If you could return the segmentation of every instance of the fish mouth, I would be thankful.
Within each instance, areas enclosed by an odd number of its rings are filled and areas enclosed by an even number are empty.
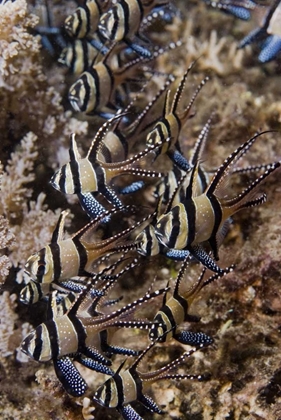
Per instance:
[[[49,181],[53,188],[56,188],[54,189],[59,190],[59,185],[57,181],[56,182],[57,173],[57,172],[53,174],[50,180],[51,181]]]
[[[81,110],[78,104],[78,100],[77,99],[73,97],[69,97],[69,100],[72,107],[76,112],[80,112]]]

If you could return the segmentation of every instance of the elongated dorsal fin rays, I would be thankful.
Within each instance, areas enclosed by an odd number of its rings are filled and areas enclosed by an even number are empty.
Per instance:
[[[131,372],[136,371],[138,366],[142,360],[152,347],[154,347],[158,340],[154,340],[156,341],[151,342],[140,354],[138,357],[133,363],[130,367],[129,369]]]
[[[185,198],[186,200],[190,200],[196,196],[198,188],[197,189],[198,183],[198,176],[199,166],[199,162],[196,162],[191,172],[189,185],[187,187],[185,191]]]
[[[95,218],[96,219],[93,219],[87,224],[72,236],[72,239],[76,238],[80,240],[82,243],[82,241],[86,244],[91,243],[87,241],[85,235],[93,233],[92,232],[92,230],[96,228],[99,224],[101,222],[106,218],[109,216],[114,215],[121,211],[125,213],[129,211],[132,212],[132,206],[127,205],[129,206],[124,206],[121,208],[108,210],[103,213]],[[101,241],[97,243],[98,247],[100,243],[105,242]]]
[[[137,266],[138,266],[139,263],[137,259],[135,259],[130,263],[128,264],[119,272],[113,275],[109,275],[108,277],[109,279],[104,286],[100,289],[101,293],[95,300],[94,305],[92,303],[91,308],[91,310],[93,310],[97,312],[99,309],[104,303],[106,299],[106,296],[110,289],[111,289],[121,276],[128,272]],[[123,258],[119,258],[118,261],[124,261]]]
[[[191,99],[188,105],[184,111],[179,115],[178,116],[182,122],[185,122],[188,117],[191,117],[195,114],[190,114],[191,109],[197,97],[202,89],[206,84],[209,80],[209,77],[205,77],[200,83],[197,88],[193,94]]]
[[[83,303],[85,300],[87,296],[87,294],[91,288],[92,286],[92,281],[90,280],[88,280],[86,284],[84,289],[82,290],[73,303],[66,313],[66,315],[67,315],[77,316],[78,310],[83,311]]]
[[[133,231],[144,223],[152,217],[152,216],[153,215],[149,214],[135,224],[120,232],[107,239],[97,242],[88,242],[82,238],[81,242],[88,248],[86,249],[93,250],[103,248],[107,248],[108,252],[110,250],[121,250],[121,251],[126,249],[126,245],[125,243],[123,248],[117,244],[119,240],[127,236]],[[108,248],[112,244],[114,244],[113,248]]]
[[[51,241],[51,243],[56,243],[63,240],[64,236],[64,234],[65,220],[70,211],[65,210],[67,211],[62,211],[61,215],[59,217],[58,221],[54,230],[52,234]]]
[[[190,357],[198,350],[204,346],[203,344],[198,348],[193,348],[190,350],[184,353],[179,357],[173,361],[168,364],[157,370],[152,372],[144,373],[138,371],[141,380],[146,381],[150,381],[154,382],[159,380],[168,379],[172,377],[166,373],[178,365],[186,359],[184,358]]]
[[[149,145],[142,151],[136,154],[130,158],[122,162],[110,163],[106,163],[102,162],[101,165],[107,170],[113,170],[116,168],[124,168],[124,169],[129,166],[131,167],[132,164],[138,162],[138,161],[164,144],[170,142],[170,138],[166,139],[164,139],[163,142],[155,144],[156,145]]]
[[[130,135],[132,131],[133,134],[135,129],[136,131],[136,127],[141,127],[141,125],[144,119],[151,110],[152,108],[157,102],[162,95],[167,89],[175,79],[175,77],[171,75],[170,74],[168,78],[163,85],[158,91],[151,101],[147,104],[143,111],[139,114],[138,115],[136,119],[130,128]]]
[[[185,172],[180,178],[177,182],[177,184],[171,195],[171,196],[166,206],[165,212],[166,214],[171,211],[177,201],[177,197],[180,190],[182,186],[185,182],[188,177],[190,176],[190,172],[189,171],[185,171]]]
[[[230,207],[235,210],[235,212],[245,207],[252,207],[260,204],[266,201],[266,194],[262,193],[258,193],[257,189],[260,185],[267,177],[278,169],[279,169],[281,165],[281,161],[278,161],[267,165],[267,170],[255,180],[245,189],[238,195],[234,198],[229,200],[225,200],[223,204],[226,207]]]
[[[101,149],[102,145],[102,141],[103,141],[109,129],[113,124],[115,121],[119,122],[124,116],[128,115],[128,112],[121,112],[123,113],[118,113],[113,117],[105,122],[98,130],[93,140],[89,150],[87,154],[87,159],[92,163],[96,162],[94,161],[99,161],[98,158],[98,154]]]
[[[196,163],[202,159],[202,155],[204,151],[206,144],[206,142],[210,129],[214,113],[212,111],[212,113],[210,117],[202,129],[194,146],[192,150],[192,153],[189,160],[190,160],[191,165],[195,165]]]
[[[84,313],[84,316],[88,316],[89,308],[92,307],[94,311],[99,305],[100,301],[106,296],[106,292],[123,273],[126,267],[118,273],[114,275],[114,271],[125,261],[125,254],[121,254],[117,260],[111,264],[105,267],[97,273],[93,274],[90,281],[88,282],[86,287],[88,294],[84,295],[85,296],[82,301],[79,308],[79,313],[80,315]],[[129,264],[129,268],[133,267],[133,263]],[[95,289],[95,285],[99,285],[97,289]]]
[[[230,266],[225,268],[220,272],[214,274],[207,279],[205,281],[204,279],[207,268],[203,267],[199,276],[198,277],[197,281],[188,289],[182,293],[182,296],[187,300],[189,305],[190,305],[198,293],[207,285],[223,277],[227,274],[231,272],[235,269],[235,265],[234,264]]]
[[[186,80],[194,64],[194,62],[193,61],[185,72],[181,79],[174,96],[170,110],[170,113],[172,113],[176,115],[178,110],[178,106],[181,100],[183,90],[184,90],[186,84]],[[167,109],[165,111],[166,115],[168,114]]]
[[[205,192],[207,196],[209,196],[214,193],[219,196],[219,192],[220,186],[223,190],[223,182],[228,174],[232,166],[236,164],[242,157],[242,156],[246,154],[259,136],[274,131],[272,130],[268,130],[256,134],[240,146],[230,155],[228,157],[218,169],[213,176],[209,186]]]
[[[154,321],[136,320],[130,321],[126,320],[127,317],[132,315],[136,310],[137,308],[141,306],[145,303],[154,299],[166,292],[169,289],[166,287],[147,294],[131,303],[128,304],[124,307],[112,312],[111,314],[98,317],[96,317],[92,320],[94,321],[88,320],[87,325],[91,325],[93,324],[96,328],[105,329],[113,327],[133,328],[146,329],[150,328]]]

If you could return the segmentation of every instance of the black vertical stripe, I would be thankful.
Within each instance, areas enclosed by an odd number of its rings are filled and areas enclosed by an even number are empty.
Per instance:
[[[152,247],[152,238],[151,233],[149,227],[147,227],[144,231],[144,232],[146,235],[146,252],[147,256],[150,256],[151,255]]]
[[[85,265],[87,264],[88,258],[87,252],[85,248],[81,243],[77,237],[73,237],[73,242],[76,248],[77,252],[79,256],[79,269],[77,275],[84,276],[85,274]]]
[[[169,240],[169,248],[174,248],[178,237],[180,232],[180,222],[179,218],[180,214],[179,210],[180,210],[179,206],[175,206],[171,211],[172,217],[172,227]]]
[[[38,261],[37,274],[36,273],[37,280],[40,284],[41,283],[43,282],[43,277],[45,273],[46,261],[46,249],[44,246],[38,253],[39,257]]]
[[[61,169],[60,168],[59,177],[59,186],[61,192],[66,193],[66,165],[63,165]]]
[[[97,162],[93,167],[94,172],[95,171],[97,183],[97,191],[98,191],[102,194],[107,187],[106,184],[105,174],[104,170],[101,165],[100,166]]]
[[[208,197],[210,202],[213,209],[215,219],[214,224],[214,225],[211,236],[215,236],[217,234],[220,224],[222,220],[222,211],[221,206],[217,198],[213,195],[212,195]]]
[[[72,176],[72,180],[74,188],[74,193],[77,194],[82,192],[81,189],[80,175],[79,168],[79,164],[76,158],[72,146],[69,150],[70,161],[69,163],[71,171]]]
[[[190,245],[194,241],[197,228],[196,223],[196,207],[194,203],[194,200],[191,199],[186,201],[185,210],[187,214],[187,219],[188,225],[187,227],[188,233],[187,242],[186,240],[187,245]]]
[[[130,1],[128,0],[120,0],[119,3],[122,6],[123,10],[123,20],[124,30],[123,37],[125,38],[128,34],[130,30],[130,14],[131,16],[130,9],[130,4],[129,6]]]
[[[108,75],[109,76],[111,85],[110,86],[110,95],[111,97],[114,87],[114,75],[110,67],[104,63],[103,63]]]
[[[104,385],[105,387],[105,396],[104,405],[105,407],[109,407],[111,406],[110,402],[111,402],[112,391],[111,390],[112,382],[111,380],[107,380]],[[98,394],[99,398],[101,396],[101,392],[100,395]],[[102,392],[103,388],[103,386],[101,389]]]
[[[91,30],[91,16],[90,9],[87,5],[87,2],[84,7],[83,7],[85,11],[86,15],[86,36]]]
[[[83,24],[83,20],[81,16],[81,10],[79,7],[76,11],[76,19],[74,15],[74,20],[77,20],[78,22],[76,29],[76,30],[73,35],[75,36],[73,37],[78,37],[81,30],[82,24]]]
[[[72,54],[71,61],[70,59],[69,65],[71,72],[75,72],[75,66],[77,58],[77,47],[78,49],[80,44],[78,42],[74,42],[69,48],[71,48]]]
[[[98,95],[99,89],[99,84],[97,75],[95,69],[91,69],[91,72],[87,72],[83,74],[82,75],[80,79],[82,85],[84,85],[85,91],[85,95],[84,99],[80,98],[79,99],[81,103],[80,105],[80,109],[83,113],[84,112],[86,111],[89,105],[89,100],[91,95],[92,87],[92,83],[94,83],[97,95]],[[94,78],[93,82],[90,82],[90,80],[89,80],[92,75],[93,80]],[[96,98],[96,102],[97,104],[97,100]]]
[[[34,360],[39,361],[40,359],[41,354],[42,350],[42,326],[40,325],[36,328],[35,343],[35,348],[33,354],[33,356]]]
[[[115,374],[114,377],[114,379],[117,391],[118,405],[118,406],[122,406],[124,402],[124,390],[122,376],[118,374]]]
[[[115,39],[118,28],[118,27],[120,24],[121,17],[119,16],[117,7],[113,7],[112,10],[112,14],[111,18],[113,19],[114,23],[112,27],[111,32],[111,33],[107,35],[109,35],[109,39],[112,41],[116,40]]]
[[[61,262],[60,245],[57,243],[53,243],[49,245],[52,256],[53,262],[53,281],[55,281],[59,279],[61,275],[61,271],[62,267],[61,266]]]
[[[85,350],[86,344],[86,340],[87,336],[85,328],[82,323],[77,316],[76,313],[72,313],[70,310],[70,313],[68,315],[69,320],[70,320],[77,335],[77,339],[78,345],[77,351],[81,353]]]
[[[60,344],[58,341],[58,336],[56,323],[53,318],[52,320],[48,320],[45,324],[46,327],[48,331],[50,343],[52,358],[55,359],[59,357],[60,356],[59,352]]]
[[[275,2],[273,2],[272,7],[269,8],[269,10],[268,14],[265,18],[264,25],[263,23],[262,29],[266,31],[270,23],[271,19],[280,3],[280,0],[275,0]]]
[[[179,303],[182,308],[184,312],[184,314],[187,314],[188,307],[188,303],[186,299],[185,299],[177,293],[175,293],[173,297],[174,297],[175,300]]]
[[[89,64],[88,65],[89,59],[89,46],[87,41],[83,40],[81,42],[81,48],[83,52],[83,71],[84,71],[88,68]]]

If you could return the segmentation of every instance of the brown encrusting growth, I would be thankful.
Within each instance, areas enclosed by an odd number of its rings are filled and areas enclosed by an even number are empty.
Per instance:
[[[75,197],[61,194],[50,186],[51,175],[70,160],[68,152],[70,135],[76,132],[81,156],[86,156],[98,129],[104,121],[98,116],[89,116],[73,111],[67,98],[69,89],[76,79],[43,47],[36,27],[43,6],[39,0],[0,1],[0,130],[1,134],[0,205],[0,419],[51,419],[119,419],[120,415],[113,409],[93,405],[93,396],[98,386],[103,384],[108,377],[79,364],[75,365],[89,388],[84,396],[73,398],[65,392],[55,374],[52,362],[39,365],[20,351],[21,341],[46,319],[46,304],[43,300],[29,307],[20,303],[19,296],[29,277],[23,268],[29,256],[51,243],[56,243],[53,233],[62,211],[71,208],[71,215],[67,220],[65,239],[70,237],[90,221]],[[243,210],[235,215],[220,248],[218,266],[224,268],[235,264],[235,269],[199,291],[188,312],[201,318],[199,322],[184,323],[180,328],[212,337],[215,343],[185,360],[174,372],[184,375],[209,375],[207,381],[169,380],[153,383],[147,393],[165,413],[161,416],[150,413],[140,404],[132,405],[143,419],[222,420],[281,419],[281,275],[280,169],[268,178],[257,193],[267,193],[267,202],[260,206]],[[139,52],[145,54],[151,43],[165,48],[171,42],[182,41],[182,45],[158,56],[139,78],[146,87],[140,94],[139,81],[121,87],[125,106],[135,97],[137,105],[132,106],[134,116],[139,114],[165,83],[163,73],[172,74],[177,78],[169,87],[172,97],[188,66],[196,60],[188,76],[179,104],[184,111],[201,80],[209,78],[192,107],[193,116],[181,128],[179,139],[181,152],[187,159],[204,125],[213,113],[210,131],[200,161],[210,176],[234,150],[259,131],[274,130],[258,138],[250,152],[241,161],[241,167],[254,166],[281,160],[281,109],[280,58],[262,66],[252,52],[253,46],[237,50],[238,42],[255,27],[252,21],[244,22],[210,9],[200,0],[173,0],[170,22],[157,21],[155,33],[151,22],[146,29],[150,42]],[[170,285],[169,298],[182,263],[172,261],[161,255],[149,258],[140,257],[132,244],[142,227],[138,227],[115,244],[119,254],[128,264],[138,255],[136,266],[116,282],[108,295],[103,296],[99,311],[106,315],[127,305],[147,294]],[[149,187],[132,194],[118,195],[120,190],[136,180],[131,174],[109,185],[126,206],[135,205],[130,212],[120,207],[120,213],[113,214],[105,230],[98,225],[87,238],[85,248],[95,240],[108,239],[140,221],[154,211],[157,203],[151,192],[156,182],[144,181]],[[191,348],[171,339],[153,346],[140,366],[140,371],[152,372],[168,364]],[[144,351],[149,342],[148,332],[120,327],[109,345]],[[249,174],[233,174],[222,190],[229,189],[234,197],[262,173],[253,171]],[[65,18],[75,11],[76,2],[48,2],[54,25],[62,26]],[[154,164],[152,151],[135,165],[136,171],[149,169],[164,173],[172,167],[171,161],[162,156]],[[180,286],[187,289],[193,285],[203,268],[197,262],[191,261]],[[161,297],[141,307],[136,318],[153,320],[161,305]],[[115,276],[117,263],[114,255],[107,260],[93,261],[92,271],[104,270],[109,263],[113,265],[102,280],[103,286],[110,275]],[[166,93],[154,102],[146,121],[150,124],[162,115]],[[124,160],[144,150],[147,132],[145,128],[137,131],[139,140]],[[116,121],[115,130],[130,135],[128,127],[132,127],[129,112],[128,125],[125,118]],[[115,372],[126,357],[122,353],[113,356],[111,369]],[[101,208],[112,209],[104,196],[100,202]],[[102,146],[98,151],[106,161],[108,154]],[[113,308],[105,302],[112,299],[118,299]],[[40,26],[48,25],[40,16]],[[129,57],[135,57],[136,51],[129,51]],[[120,324],[134,318],[121,318]],[[131,97],[126,96],[132,88]]]

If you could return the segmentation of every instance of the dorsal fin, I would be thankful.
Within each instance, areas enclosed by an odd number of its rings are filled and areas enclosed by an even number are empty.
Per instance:
[[[229,172],[231,165],[235,164],[241,157],[247,153],[258,137],[266,133],[272,132],[275,130],[267,130],[256,134],[240,146],[230,155],[228,157],[218,169],[215,173],[209,185],[206,190],[206,195],[210,196],[210,195],[214,194],[222,183],[224,179]]]
[[[185,358],[189,357],[199,349],[199,347],[193,348],[190,350],[184,353],[179,357],[161,368],[155,371],[146,373],[139,373],[141,377],[141,379],[147,381],[151,380],[156,381],[163,379],[169,378],[169,375],[165,375],[167,374],[165,373],[174,368],[182,362]],[[203,347],[203,343],[202,345],[200,347]],[[156,342],[155,340],[154,343]]]
[[[138,127],[140,127],[142,122],[146,116],[153,106],[158,100],[165,91],[175,79],[172,75],[169,75],[169,77],[164,84],[158,91],[157,93],[152,99],[146,106],[143,111],[139,113],[134,122],[130,125],[129,130],[129,134],[134,133],[135,129],[136,131]],[[164,110],[165,108],[166,100],[165,98],[164,105]]]
[[[66,314],[69,315],[75,315],[76,317],[79,308],[82,303],[86,298],[87,294],[91,288],[92,286],[92,281],[90,280],[89,279],[84,290],[82,290],[72,305],[69,309]]]
[[[101,290],[102,294],[96,298],[94,303],[91,306],[91,310],[98,311],[98,309],[103,303],[108,292],[117,280],[124,274],[139,264],[138,259],[134,259],[131,263],[128,264],[121,270],[116,274],[107,276],[108,281],[107,282],[102,288]],[[121,262],[125,261],[122,255],[118,260],[116,266]]]
[[[116,168],[123,167],[125,168],[130,165],[138,161],[144,157],[151,152],[155,150],[164,144],[170,142],[170,138],[166,139],[163,139],[163,141],[154,145],[148,145],[145,149],[126,160],[122,162],[118,162],[110,163],[100,162],[101,166],[106,169],[110,170],[110,169],[114,170]]]
[[[189,114],[193,104],[195,101],[195,100],[205,84],[206,84],[209,79],[209,77],[205,77],[198,86],[193,95],[187,107],[181,115],[178,115],[179,119],[184,122],[187,118]],[[192,117],[194,115],[193,113]]]
[[[123,211],[125,212],[129,210],[132,210],[132,206],[128,205],[121,208],[115,209],[115,208],[104,212],[93,219],[87,224],[72,236],[72,239],[77,238],[77,239],[81,239],[82,238],[84,234],[88,233],[90,229],[92,229],[97,226],[99,222],[103,221],[105,219],[109,216],[117,213],[118,212]]]
[[[191,172],[189,185],[187,187],[185,191],[185,199],[187,200],[191,199],[198,194],[196,194],[197,190],[198,174],[199,166],[199,162],[198,160],[192,169]]]
[[[138,368],[137,367],[141,361],[147,353],[159,340],[155,340],[149,344],[141,353],[138,357],[130,367],[129,369],[130,371],[134,371]]]
[[[54,230],[52,234],[51,241],[51,243],[56,243],[63,240],[64,232],[65,220],[67,216],[70,213],[66,210],[64,211],[62,211],[59,217],[58,221]]]
[[[207,122],[202,129],[194,146],[190,157],[190,161],[191,165],[195,165],[202,157],[202,154],[204,150],[207,138],[210,128],[212,120],[214,114],[213,112]]]
[[[123,319],[134,313],[136,309],[145,303],[157,297],[166,292],[170,288],[166,287],[165,288],[156,290],[155,292],[145,294],[144,296],[109,314],[85,320],[84,325],[94,325],[98,329],[106,329],[112,327],[139,328],[150,328],[153,321],[137,320],[130,321],[126,321]]]
[[[183,90],[185,86],[187,77],[194,64],[194,62],[193,61],[185,72],[181,79],[174,96],[170,112],[176,115],[178,106],[181,99]]]
[[[103,123],[103,124],[98,130],[93,140],[92,141],[90,148],[87,154],[87,158],[88,158],[90,162],[94,163],[98,158],[98,153],[100,150],[101,145],[103,140],[109,129],[115,121],[119,119],[119,120],[124,116],[128,114],[126,113],[117,113],[115,116]]]
[[[120,239],[127,235],[134,230],[139,226],[146,222],[151,217],[151,213],[142,219],[126,229],[108,238],[98,242],[92,243],[86,242],[88,241],[83,240],[83,244],[87,244],[88,249],[94,250],[92,249],[97,249],[101,247],[105,247],[111,244],[116,242]],[[116,209],[111,212],[117,213],[120,209]],[[117,249],[115,244],[113,249]],[[126,206],[130,208],[132,207],[130,206]]]
[[[122,361],[115,373],[113,377],[118,376],[120,372],[124,366],[127,360],[128,359],[126,359]]]

